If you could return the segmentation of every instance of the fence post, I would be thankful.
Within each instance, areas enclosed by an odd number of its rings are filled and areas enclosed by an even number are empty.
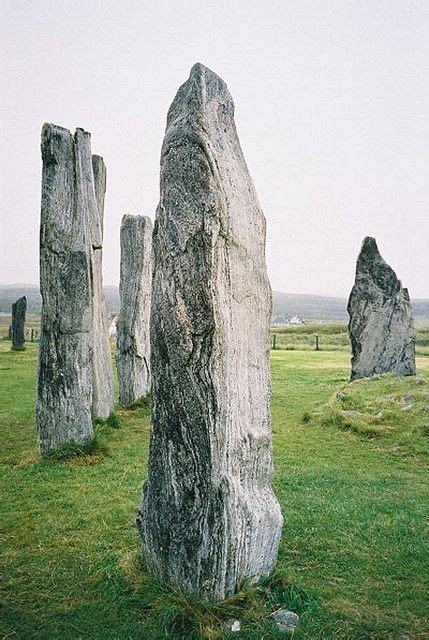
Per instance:
[[[276,348],[276,335],[274,332],[273,336],[272,349],[275,350]]]
[[[30,337],[31,342],[34,342],[34,330],[32,327]]]
[[[315,350],[318,351],[319,351],[319,337],[317,334],[315,337]]]
[[[12,327],[13,326],[9,325],[8,332],[8,337],[10,341],[12,338]]]

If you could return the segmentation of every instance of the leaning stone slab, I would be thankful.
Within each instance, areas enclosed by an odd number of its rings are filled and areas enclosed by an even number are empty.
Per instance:
[[[153,417],[147,481],[145,485],[138,520],[146,562],[157,578],[182,590],[217,602],[235,593],[244,580],[255,581],[271,571],[275,563],[282,524],[280,508],[271,487],[272,447],[270,416],[269,331],[271,304],[271,292],[265,265],[265,220],[240,147],[234,121],[234,104],[224,81],[199,63],[193,67],[188,81],[180,88],[169,110],[161,160],[161,193],[154,231],[154,269],[151,316],[151,350]]]
[[[12,304],[12,322],[11,327],[12,349],[15,350],[23,350],[25,342],[25,321],[26,317],[27,301],[25,296],[21,296],[16,302]]]
[[[408,290],[404,288],[394,272],[381,256],[374,238],[365,237],[357,262],[355,282],[348,303],[349,323],[348,328],[352,353],[351,366],[352,364],[351,380],[391,372],[400,376],[415,374],[415,337],[412,310]]]
[[[93,438],[91,415],[92,395],[92,303],[90,223],[97,215],[91,161],[90,134],[78,128],[73,137],[68,130],[46,123],[42,130],[42,156],[43,162],[40,241],[40,283],[42,298],[42,311],[37,386],[36,419],[41,449],[45,453],[67,443],[84,444]]]
[[[150,343],[149,328],[152,273],[152,237],[153,225],[148,217],[142,216],[124,215],[121,224],[121,241],[120,296],[120,312],[117,325],[117,350],[116,355],[119,389],[119,403],[128,407],[150,392],[151,385],[150,366]]]
[[[92,254],[92,272],[93,284],[92,288],[93,298],[92,304],[93,312],[93,361],[92,378],[93,382],[92,395],[92,415],[105,420],[112,413],[114,406],[113,383],[113,373],[109,337],[109,328],[105,298],[102,283],[102,254],[104,205],[106,186],[106,168],[102,157],[93,154],[92,159],[94,190],[96,206],[92,205],[89,211],[98,213],[90,223]],[[91,185],[88,182],[88,191],[92,196]]]

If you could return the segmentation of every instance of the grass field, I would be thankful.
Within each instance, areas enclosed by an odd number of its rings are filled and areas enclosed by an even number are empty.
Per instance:
[[[349,340],[347,332],[347,325],[343,323],[327,324],[329,323],[306,323],[302,325],[279,327],[273,328],[271,332],[276,349],[297,350],[315,350],[317,336],[319,350],[325,351],[340,350],[349,351]],[[416,330],[416,354],[429,356],[429,327],[418,327]]]
[[[146,474],[150,411],[144,404],[132,410],[118,410],[119,428],[97,425],[97,447],[93,454],[62,460],[41,460],[38,453],[34,422],[35,344],[28,344],[25,352],[10,352],[10,342],[1,341],[0,348],[3,569],[2,637],[13,639],[97,639],[101,640],[187,638],[266,640],[285,637],[272,627],[267,614],[284,605],[301,614],[301,622],[294,635],[295,639],[412,639],[429,637],[425,623],[427,551],[424,538],[428,504],[427,445],[429,430],[429,388],[417,378],[397,379],[390,376],[347,384],[349,368],[347,351],[276,350],[272,352],[273,397],[272,402],[275,462],[274,484],[285,519],[277,569],[273,577],[257,587],[245,587],[235,599],[216,607],[172,593],[155,584],[140,565],[139,542],[134,523],[142,483]],[[223,619],[237,616],[242,622],[242,632],[229,635],[221,630]],[[429,380],[429,358],[418,358],[419,371]]]
[[[315,350],[316,344],[316,335],[318,340],[318,349],[324,351],[349,351],[349,341],[346,323],[317,323],[307,322],[303,325],[276,327],[271,330],[271,338],[273,345],[276,349],[295,350]],[[429,327],[418,327],[415,332],[416,338],[416,354],[422,356],[429,356]],[[40,316],[27,314],[26,323],[26,338],[29,342],[31,329],[34,329],[34,339],[38,340],[40,328]],[[0,339],[6,339],[8,335],[8,330],[11,320],[9,315],[2,315],[0,319]]]

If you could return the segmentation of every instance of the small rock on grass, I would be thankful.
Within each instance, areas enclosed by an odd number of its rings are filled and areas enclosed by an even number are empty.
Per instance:
[[[418,375],[417,377],[416,375],[416,383],[421,385],[425,385],[426,384],[426,380],[425,379],[422,375]]]
[[[347,399],[348,397],[346,393],[342,391],[338,391],[336,394],[336,399],[339,401],[343,401]]]
[[[360,416],[362,414],[355,410],[343,410],[342,409],[341,414],[346,417],[356,418]]]
[[[299,616],[295,613],[291,611],[284,609],[280,609],[271,614],[271,617],[276,621],[277,626],[280,631],[290,631],[294,630],[299,623]]]
[[[409,402],[413,400],[414,396],[412,392],[407,392],[404,396],[404,400],[407,402]]]
[[[226,631],[233,632],[239,632],[241,628],[241,625],[239,620],[233,619],[229,619],[231,620],[226,621],[223,626]]]

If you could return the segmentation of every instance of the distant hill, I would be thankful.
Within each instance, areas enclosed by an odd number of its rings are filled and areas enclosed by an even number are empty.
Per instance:
[[[279,292],[273,292],[273,320],[278,316],[291,316],[295,315],[300,317],[307,321],[325,322],[329,322],[333,323],[337,322],[348,323],[347,304],[347,299],[334,297],[302,294],[290,294]],[[413,299],[412,303],[415,321],[416,326],[425,326],[429,325],[429,299]]]
[[[281,322],[283,318],[289,318],[296,315],[306,321],[321,322],[347,322],[348,317],[346,309],[347,299],[341,298],[302,294],[290,294],[273,291],[273,320],[277,319]],[[19,296],[26,295],[28,304],[28,314],[40,314],[41,308],[41,296],[38,288],[33,285],[0,285],[0,313],[10,313],[12,304]],[[429,326],[429,299],[415,299],[412,301],[416,326]],[[113,315],[117,314],[119,309],[119,298],[118,287],[108,286],[104,288],[109,313]]]
[[[27,313],[39,315],[41,312],[42,299],[40,293],[39,288],[33,285],[0,285],[0,313],[11,313],[11,305],[18,298],[25,295],[27,298]],[[119,312],[119,292],[118,287],[108,286],[104,288],[108,310],[110,314],[115,315]]]

